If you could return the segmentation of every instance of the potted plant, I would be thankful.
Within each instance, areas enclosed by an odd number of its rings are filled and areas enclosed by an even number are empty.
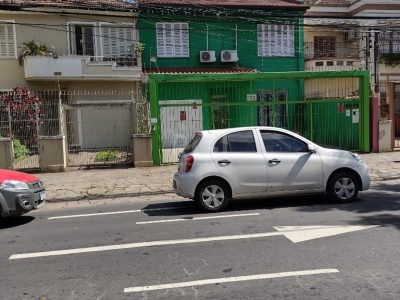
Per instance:
[[[141,57],[142,54],[144,50],[144,43],[143,43],[139,41],[135,41],[133,46],[133,50],[137,58]]]
[[[18,58],[19,64],[22,66],[24,58],[27,56],[51,56],[51,57],[55,56],[55,52],[50,50],[47,46],[43,45],[42,45],[34,40],[32,40],[21,44],[24,45],[20,48]]]
[[[140,99],[136,105],[136,133],[132,137],[133,161],[135,167],[148,167],[153,165],[152,158],[152,151],[151,128],[149,120],[148,84],[143,82],[140,91],[141,89],[141,94]]]

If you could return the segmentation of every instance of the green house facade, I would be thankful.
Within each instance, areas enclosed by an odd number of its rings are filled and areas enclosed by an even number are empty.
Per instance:
[[[142,65],[147,73],[223,73],[304,71],[303,32],[303,14],[307,7],[299,2],[278,0],[241,1],[197,1],[167,0],[163,1],[151,0],[142,0],[138,2],[140,13],[138,24],[140,40],[144,45],[142,56]],[[258,81],[251,84],[240,82],[229,82],[196,87],[178,83],[165,85],[158,96],[161,102],[196,99],[204,105],[212,103],[222,104],[212,113],[209,108],[204,110],[201,129],[229,127],[248,124],[282,126],[285,120],[275,121],[254,110],[252,120],[242,121],[234,109],[229,109],[225,104],[247,101],[250,99],[258,101],[283,101],[296,100],[303,97],[303,83],[294,81]],[[184,91],[191,91],[190,95]]]
[[[258,0],[248,1],[226,0],[213,1],[205,0],[139,0],[139,16],[138,27],[141,41],[144,45],[142,56],[142,63],[145,73],[149,74],[150,86],[153,74],[179,74],[186,78],[191,78],[195,73],[197,80],[174,80],[157,82],[157,88],[149,91],[157,91],[157,95],[150,95],[158,104],[157,118],[153,118],[153,122],[157,122],[161,133],[162,162],[171,162],[177,159],[176,152],[181,150],[198,130],[257,125],[283,127],[305,135],[326,146],[351,149],[360,149],[359,134],[359,125],[350,119],[346,113],[359,110],[357,103],[343,103],[338,101],[354,101],[346,98],[349,93],[330,95],[331,84],[335,84],[334,89],[340,91],[339,82],[327,80],[315,89],[322,92],[308,99],[305,92],[307,78],[294,78],[290,76],[276,77],[256,77],[251,80],[245,80],[234,76],[229,80],[220,80],[222,74],[261,73],[295,73],[304,70],[303,14],[308,7],[298,1],[290,0]],[[317,101],[317,104],[310,105],[305,101]],[[336,134],[338,129],[345,134]]]

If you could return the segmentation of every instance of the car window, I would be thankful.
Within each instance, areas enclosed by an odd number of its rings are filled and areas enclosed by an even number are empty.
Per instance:
[[[242,131],[229,134],[221,138],[215,143],[213,151],[216,152],[257,152],[253,132],[250,130],[246,131]]]
[[[185,154],[193,152],[201,140],[202,136],[201,134],[196,134],[194,137],[184,149],[183,152]]]
[[[308,148],[307,144],[293,137],[283,133],[274,132],[270,131],[261,131],[262,138],[267,152],[308,152]]]

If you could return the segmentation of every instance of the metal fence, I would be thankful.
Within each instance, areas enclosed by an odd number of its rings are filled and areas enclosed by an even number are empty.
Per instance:
[[[158,75],[151,78],[157,83],[151,92],[152,98],[152,117],[157,119],[153,137],[153,162],[158,163],[177,163],[179,153],[193,137],[196,131],[244,126],[271,126],[285,128],[298,133],[323,146],[360,151],[369,151],[368,78],[367,71],[344,72],[298,72],[277,74],[269,73],[247,74],[208,74],[179,76],[175,75]]]
[[[146,115],[149,111],[147,103],[136,103],[136,92],[132,91],[37,91],[33,93],[39,100],[32,104],[15,101],[13,105],[0,102],[0,137],[9,137],[13,140],[15,169],[25,170],[39,168],[39,147],[38,142],[40,136],[50,136],[65,135],[67,155],[67,166],[79,167],[84,166],[125,164],[132,162],[132,156],[131,137],[138,127],[136,115],[138,110]],[[15,92],[9,92],[10,95]]]
[[[137,104],[135,101],[135,95],[133,91],[110,91],[80,92],[66,92],[63,108],[64,112],[64,133],[66,137],[67,145],[67,166],[83,166],[106,165],[124,164],[132,162],[132,156],[131,137],[135,129],[135,125],[134,121],[136,112]]]
[[[0,135],[4,137],[9,137],[13,140],[14,162],[15,169],[35,169],[39,168],[39,158],[38,154],[39,148],[38,141],[40,136],[60,135],[59,119],[60,103],[58,99],[58,95],[51,92],[42,92],[12,91],[1,94],[2,100],[0,107]]]

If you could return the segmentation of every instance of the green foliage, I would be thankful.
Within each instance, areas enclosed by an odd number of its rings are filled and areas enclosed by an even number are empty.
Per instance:
[[[148,84],[144,83],[141,86],[141,92],[140,101],[137,105],[137,133],[140,134],[149,134],[150,130],[148,120],[148,96],[149,98]]]
[[[13,139],[14,158],[17,161],[29,155],[30,154],[29,150],[21,141],[17,139]]]
[[[118,158],[117,154],[119,153],[115,150],[102,150],[104,151],[97,152],[94,161],[97,162],[103,162],[114,161]]]
[[[135,53],[136,57],[140,57],[144,50],[144,44],[138,41],[135,41],[134,46],[133,44],[133,49]]]
[[[384,53],[386,54],[381,54],[379,58],[379,62],[389,66],[395,66],[400,64],[400,53]]]
[[[24,57],[29,56],[53,56],[55,53],[53,51],[49,50],[47,46],[43,45],[42,45],[34,40],[32,40],[21,44],[24,45],[20,48],[19,57],[18,55],[19,64],[22,65]]]

